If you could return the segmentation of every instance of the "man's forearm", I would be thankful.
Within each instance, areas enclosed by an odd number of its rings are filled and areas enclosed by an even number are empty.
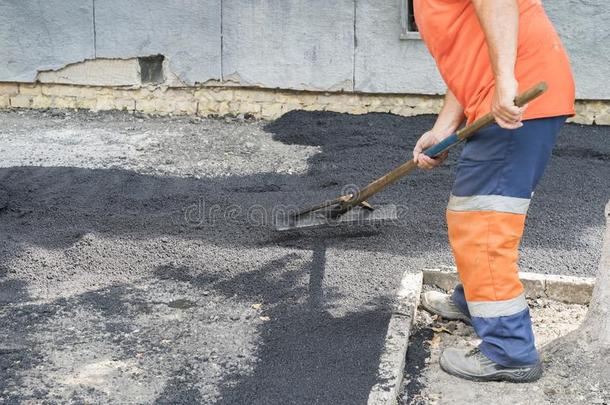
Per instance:
[[[476,11],[480,23],[484,32],[489,51],[489,56],[495,79],[494,93],[491,102],[491,112],[499,126],[506,129],[516,129],[523,125],[521,121],[524,109],[514,105],[514,100],[517,95],[519,85],[515,76],[515,67],[517,54],[519,23],[519,9],[517,0],[471,0]]]
[[[507,79],[514,80],[514,70],[517,52],[519,21],[519,10],[517,0],[472,0],[477,15],[484,32],[489,50],[491,64],[496,80]]]
[[[464,120],[464,110],[453,93],[448,89],[445,97],[443,106],[432,129],[441,133],[450,134],[456,130]]]

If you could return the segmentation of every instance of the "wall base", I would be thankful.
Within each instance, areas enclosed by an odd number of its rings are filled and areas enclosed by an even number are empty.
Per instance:
[[[273,120],[294,109],[330,111],[358,114],[373,112],[387,112],[404,116],[438,113],[442,104],[442,97],[425,95],[297,91],[248,87],[210,86],[188,87],[104,87],[61,84],[35,84],[0,83],[0,108],[33,108],[37,109],[54,108],[88,109],[93,111],[112,110],[136,111],[149,114],[170,115],[193,115],[206,116],[249,115],[255,118]],[[577,100],[576,115],[569,120],[576,123],[610,125],[610,100]]]

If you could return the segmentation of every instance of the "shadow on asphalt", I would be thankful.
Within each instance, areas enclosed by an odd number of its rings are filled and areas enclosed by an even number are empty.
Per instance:
[[[277,234],[248,217],[249,208],[256,205],[270,211],[276,204],[304,205],[337,195],[343,184],[365,184],[406,160],[405,145],[409,145],[432,124],[432,117],[413,119],[384,114],[358,116],[330,113],[294,112],[265,127],[279,142],[319,146],[321,152],[310,158],[308,173],[301,175],[261,173],[250,176],[196,179],[145,175],[118,169],[87,169],[72,167],[13,167],[0,169],[0,181],[9,192],[8,205],[0,214],[5,234],[0,252],[0,264],[27,253],[24,246],[66,249],[81,241],[87,233],[140,241],[164,236],[235,248],[237,255],[241,249],[272,246],[291,247],[314,253],[308,266],[287,272],[283,271],[296,258],[294,253],[270,260],[249,271],[207,271],[162,264],[153,271],[158,281],[177,281],[250,303],[255,299],[272,304],[269,315],[272,320],[260,327],[255,368],[251,374],[228,374],[221,383],[221,403],[364,403],[372,384],[389,317],[390,299],[387,290],[365,307],[337,318],[329,312],[338,296],[336,291],[323,289],[327,249],[350,249],[426,258],[433,252],[448,251],[444,221],[444,210],[456,161],[455,154],[439,170],[417,173],[376,197],[374,203],[398,203],[404,207],[400,225],[394,227],[325,230],[300,233]],[[582,230],[604,226],[602,213],[610,188],[609,149],[599,150],[608,138],[607,131],[571,125],[564,130],[552,162],[532,204],[524,246],[567,250],[576,253],[582,248]],[[23,372],[43,360],[36,348],[36,332],[64,306],[84,306],[95,309],[105,320],[104,331],[113,336],[128,326],[132,311],[149,311],[147,302],[124,298],[131,287],[118,285],[45,304],[28,304],[27,282],[9,277],[6,268],[0,266],[0,304],[5,305],[1,323],[21,345],[0,349],[0,392],[10,384],[18,384]],[[201,403],[201,394],[189,384],[196,378],[188,364],[169,380],[157,403]],[[203,201],[203,210],[194,222],[184,214]],[[233,205],[239,212],[227,216],[224,210]],[[304,275],[309,279],[305,287],[295,281]],[[220,206],[222,215],[218,217],[208,208]],[[130,341],[119,344],[120,349],[129,351]],[[594,268],[594,264],[586,261],[581,266]],[[555,230],[548,230],[548,224],[555,224]]]
[[[274,277],[297,256],[293,254],[288,254],[276,260],[269,261],[256,270],[227,279],[198,275],[192,277],[178,272],[168,272],[166,268],[158,268],[155,274],[163,280],[176,275],[176,281],[186,281],[197,288],[212,290],[231,298],[237,292],[241,300],[265,302],[271,309],[265,313],[272,320],[262,325],[258,333],[261,341],[255,354],[256,364],[254,372],[249,375],[229,375],[222,381],[221,404],[249,403],[254,404],[296,403],[307,404],[319,402],[328,403],[364,403],[375,380],[375,372],[390,312],[390,303],[387,297],[381,297],[374,302],[368,302],[364,311],[356,309],[345,316],[336,317],[327,312],[336,297],[331,291],[324,291],[322,284],[325,268],[325,242],[321,241],[314,250],[311,262],[305,267],[282,273],[280,278]],[[169,403],[182,403],[182,390],[173,390],[167,392]],[[304,273],[309,279],[307,286],[299,286],[298,280]]]
[[[418,398],[424,387],[426,382],[421,380],[423,372],[430,357],[430,339],[434,336],[434,332],[430,328],[422,327],[416,329],[411,337],[409,337],[409,349],[406,356],[404,375],[406,381],[401,393],[403,396],[399,398],[399,402],[412,405],[425,405],[425,400]]]
[[[41,355],[37,349],[35,342],[31,339],[26,331],[18,325],[23,324],[24,318],[18,319],[14,317],[0,315],[0,320],[1,324],[13,330],[12,339],[0,339],[0,392],[3,392],[13,385],[18,385],[22,383],[24,378],[23,372],[28,370],[40,364],[43,360]],[[21,280],[7,279],[8,273],[5,268],[0,268],[0,309],[11,303],[27,302],[30,298],[27,288],[27,283]],[[13,400],[17,402],[24,398],[19,397],[9,398],[9,402]],[[32,320],[32,327],[37,327],[37,319]],[[46,308],[40,308],[42,312],[47,312]],[[27,304],[22,311],[27,311],[28,307]],[[17,363],[20,367],[14,367]],[[1,333],[0,337],[4,337]]]

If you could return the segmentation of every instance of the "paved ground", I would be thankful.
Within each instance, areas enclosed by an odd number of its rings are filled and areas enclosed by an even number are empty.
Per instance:
[[[0,402],[26,402],[180,403],[364,403],[371,387],[385,333],[391,300],[403,270],[452,264],[446,240],[444,209],[455,159],[434,172],[420,172],[376,197],[372,202],[401,204],[401,221],[398,226],[340,229],[297,234],[277,234],[270,230],[268,214],[279,204],[307,204],[336,195],[344,184],[369,182],[406,158],[417,136],[431,125],[433,117],[404,118],[385,114],[354,116],[330,113],[292,112],[274,123],[176,118],[151,118],[120,113],[46,112],[0,112],[0,182],[7,205],[0,213]],[[604,205],[610,196],[610,128],[569,125],[562,134],[554,158],[533,203],[523,246],[522,269],[544,273],[593,275],[599,254]]]

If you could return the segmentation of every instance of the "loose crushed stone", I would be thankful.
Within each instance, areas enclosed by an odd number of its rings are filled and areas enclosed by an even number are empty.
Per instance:
[[[139,114],[17,110],[0,112],[0,245],[0,402],[5,403],[303,403],[363,404],[373,383],[395,292],[403,271],[453,264],[443,219],[457,153],[439,170],[414,174],[371,200],[372,204],[399,204],[401,221],[398,226],[333,229],[279,235],[271,230],[272,208],[279,206],[301,206],[336,196],[345,184],[363,185],[406,160],[417,137],[433,124],[433,116],[407,118],[384,114],[359,116],[322,112],[293,112],[272,123],[234,119],[205,119],[181,117],[149,117]],[[602,212],[610,187],[610,167],[604,157],[610,154],[610,128],[569,125],[562,133],[555,156],[531,206],[521,265],[525,271],[592,276],[597,264],[604,218]]]

